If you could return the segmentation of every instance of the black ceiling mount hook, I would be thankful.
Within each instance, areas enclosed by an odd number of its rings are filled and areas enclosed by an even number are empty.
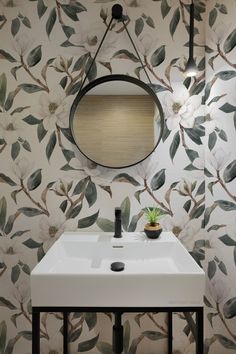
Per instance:
[[[82,82],[79,91],[80,93],[87,79],[96,59],[100,49],[105,39],[107,34],[111,27],[113,20],[121,20],[121,21],[134,49],[142,68],[143,69],[146,76],[150,85],[152,85],[150,78],[144,65],[142,61],[138,51],[130,34],[123,18],[123,7],[119,4],[115,4],[112,8],[112,16],[101,41],[94,56],[90,65]]]
[[[113,4],[112,11],[112,18],[113,18],[117,20],[123,19],[122,18],[123,14],[123,7],[119,4],[115,4],[114,6]]]

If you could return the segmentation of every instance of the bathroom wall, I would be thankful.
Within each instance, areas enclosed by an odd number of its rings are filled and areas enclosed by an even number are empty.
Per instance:
[[[235,10],[235,2],[231,1],[220,2],[214,9],[214,5],[211,1],[207,3],[206,34],[206,129],[205,147],[206,155],[205,165],[206,169],[206,195],[205,228],[206,238],[205,249],[205,261],[208,278],[208,284],[206,294],[206,349],[211,353],[236,352],[235,309],[235,274],[236,254],[235,250],[236,222],[235,216],[236,200],[235,178],[236,174],[235,165],[235,132],[236,126],[235,101],[235,67],[235,22],[232,14]]]
[[[163,140],[151,157],[135,167],[123,170],[110,170],[95,166],[80,156],[71,142],[68,121],[70,106],[106,28],[114,1],[105,0],[73,1],[35,0],[0,0],[0,130],[1,188],[0,211],[0,354],[20,354],[31,353],[31,332],[29,273],[64,230],[100,230],[109,231],[113,228],[114,206],[121,206],[124,214],[123,227],[127,231],[142,230],[145,223],[142,207],[157,205],[165,211],[162,223],[164,229],[173,231],[207,272],[206,311],[206,344],[208,352],[216,354],[236,350],[235,325],[235,289],[232,285],[235,272],[235,205],[234,186],[235,168],[233,147],[235,101],[234,97],[235,67],[233,63],[235,33],[232,26],[235,1],[207,2],[207,13],[204,1],[196,1],[195,48],[199,73],[196,79],[186,79],[183,74],[184,63],[188,54],[188,1],[166,0],[132,0],[116,1],[123,5],[128,27],[147,69],[164,109],[166,124]],[[147,81],[121,23],[117,23],[107,38],[90,75],[90,80],[112,72],[133,75]],[[125,353],[150,353],[167,351],[165,315],[149,313],[145,314],[124,315]],[[92,315],[77,313],[70,316],[71,332],[70,352],[111,353],[111,314]],[[43,314],[41,330],[43,353],[62,353],[61,318],[59,314]],[[194,353],[193,337],[182,314],[176,314],[174,344],[177,353]],[[204,50],[206,36],[207,122],[204,121],[205,111],[203,104],[205,69]],[[206,149],[206,194],[204,171]],[[204,211],[206,227],[202,224]]]

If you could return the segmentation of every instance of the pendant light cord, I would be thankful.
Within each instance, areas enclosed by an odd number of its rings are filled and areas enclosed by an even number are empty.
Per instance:
[[[192,58],[193,58],[193,54],[194,40],[194,4],[192,0],[192,3],[190,5],[190,17],[189,34],[189,57]]]

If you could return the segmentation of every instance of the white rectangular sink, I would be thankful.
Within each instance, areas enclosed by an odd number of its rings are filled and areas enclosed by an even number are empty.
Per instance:
[[[31,273],[32,306],[93,307],[175,307],[203,306],[203,298],[205,283],[205,274],[188,252],[173,234],[169,232],[162,232],[159,238],[155,240],[150,240],[142,233],[137,232],[131,233],[123,233],[123,237],[119,239],[114,238],[112,233],[96,233],[66,232],[55,243]],[[111,271],[112,262],[124,262],[124,270],[119,272]]]

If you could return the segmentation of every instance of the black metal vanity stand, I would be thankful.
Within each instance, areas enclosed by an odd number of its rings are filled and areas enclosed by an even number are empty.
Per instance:
[[[149,312],[164,312],[168,313],[168,354],[172,354],[173,352],[172,342],[173,334],[173,322],[172,317],[174,312],[181,312],[185,313],[192,312],[196,312],[196,332],[194,333],[196,340],[196,354],[204,354],[203,346],[203,307],[185,307],[130,307],[128,308],[124,307],[51,307],[32,307],[32,354],[40,354],[40,312],[63,312],[63,354],[69,354],[68,347],[68,314],[72,312],[94,312],[99,313],[110,312],[115,314],[115,324],[113,327],[113,349],[115,345],[115,354],[122,353],[123,343],[123,339],[120,340],[122,332],[121,315],[124,313]]]

